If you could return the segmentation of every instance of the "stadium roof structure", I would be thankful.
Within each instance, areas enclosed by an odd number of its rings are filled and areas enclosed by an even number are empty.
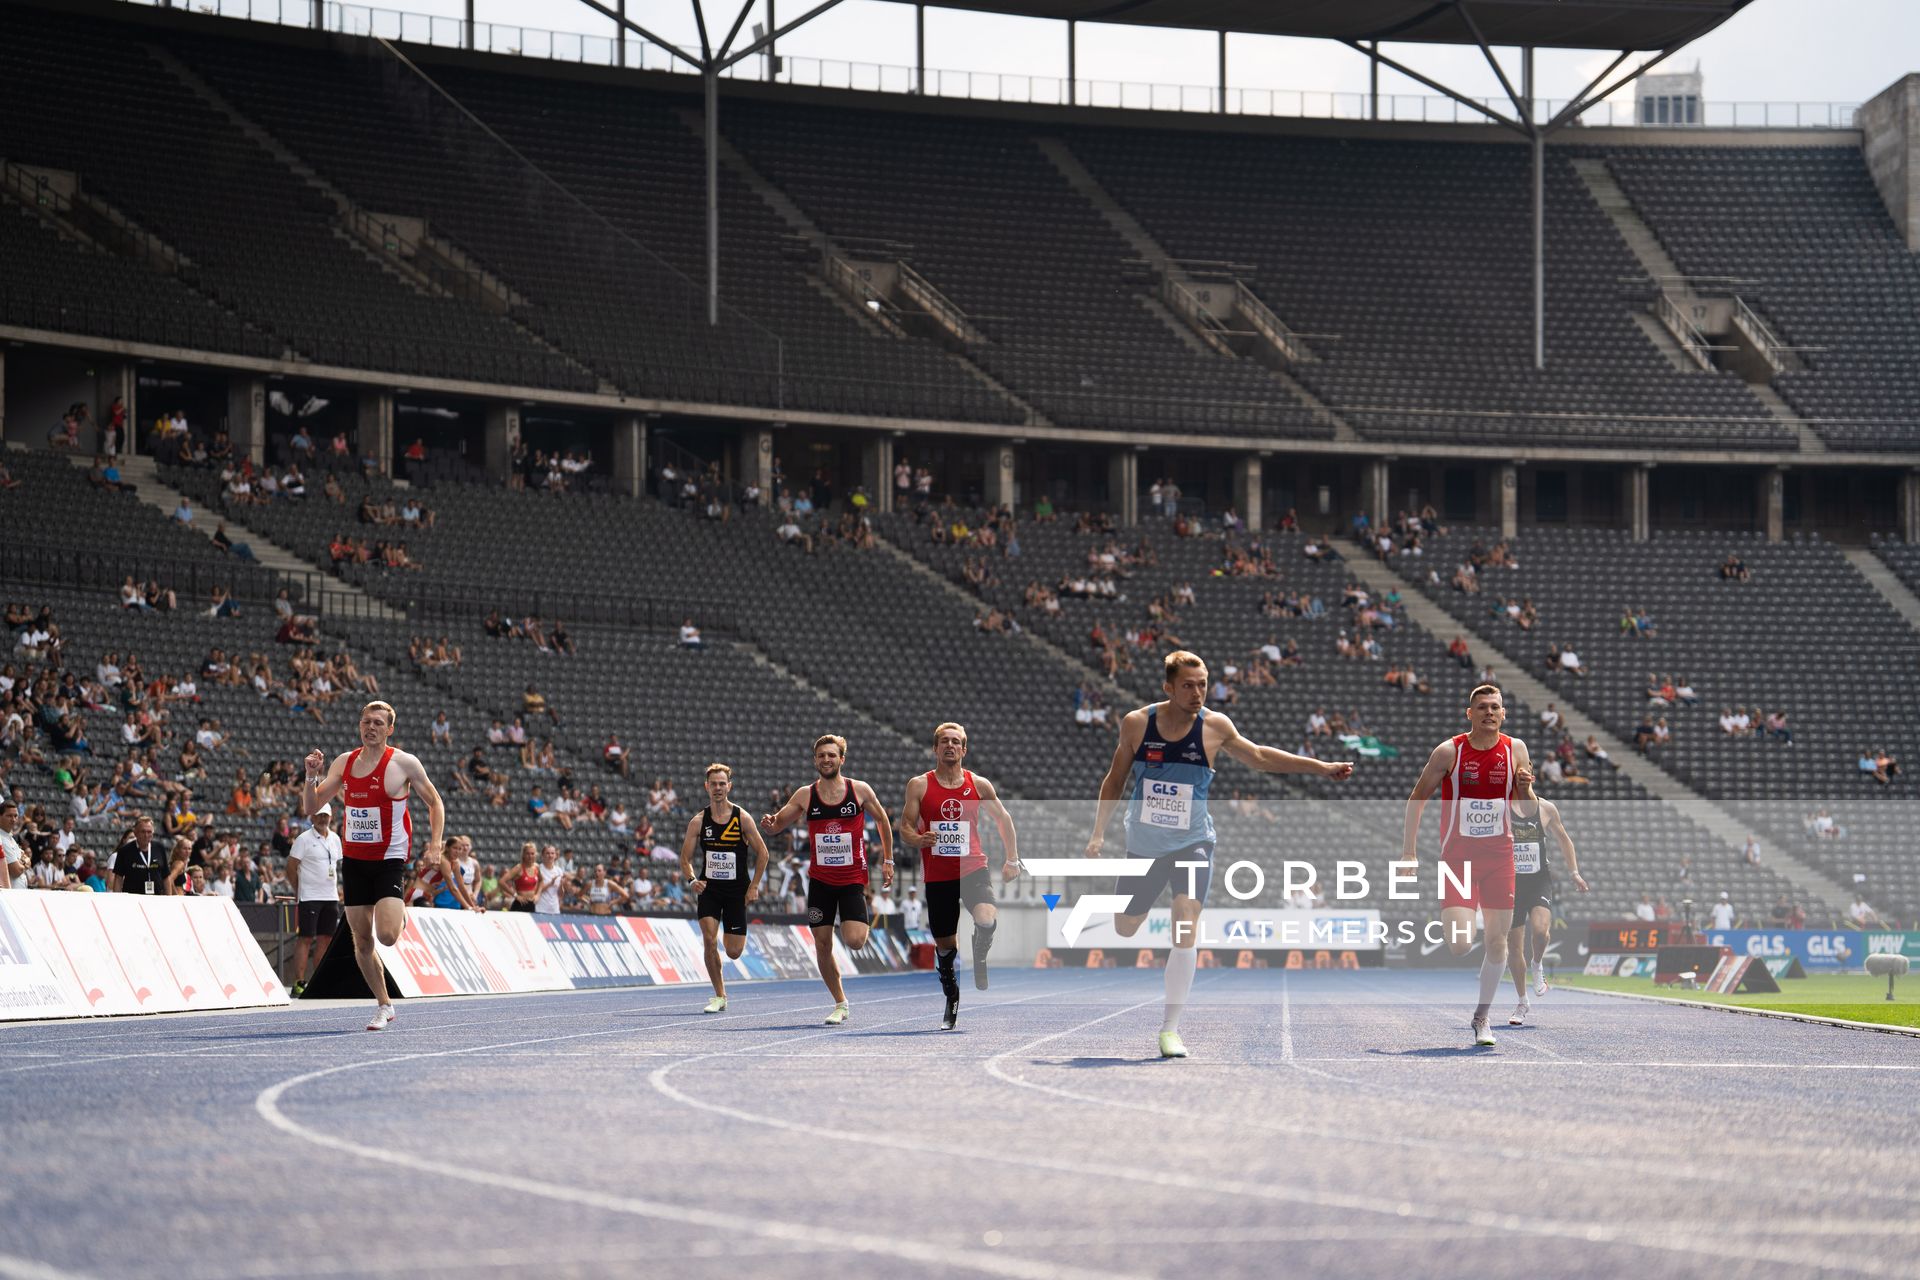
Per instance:
[[[942,0],[938,7],[1062,21],[1068,24],[1068,82],[1074,84],[1075,25],[1084,22],[1218,31],[1222,100],[1226,90],[1226,38],[1229,32],[1335,40],[1369,57],[1377,101],[1378,70],[1382,65],[1437,91],[1526,138],[1533,148],[1533,365],[1545,368],[1544,279],[1544,142],[1547,137],[1741,10],[1752,0]],[[772,52],[778,39],[838,5],[842,0],[817,0],[797,17],[766,29],[756,24],[747,43],[734,47],[749,16],[764,2],[772,26],[775,0],[741,0],[728,32],[716,42],[698,0],[689,0],[701,44],[697,56],[628,18],[626,0],[578,0],[697,68],[704,76],[707,192],[707,285],[709,324],[719,324],[718,83],[722,72],[749,57]],[[1509,115],[1379,52],[1382,42],[1478,46],[1514,110]],[[1535,48],[1614,49],[1617,56],[1559,111],[1541,120],[1535,88]],[[1521,82],[1517,87],[1493,52],[1496,46],[1521,49]],[[924,50],[924,0],[896,0],[915,5]],[[1619,71],[1637,52],[1649,55],[1626,72]]]

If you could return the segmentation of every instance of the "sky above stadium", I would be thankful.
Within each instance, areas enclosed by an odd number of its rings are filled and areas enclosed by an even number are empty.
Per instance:
[[[1729,22],[1664,65],[1665,70],[1702,69],[1709,102],[1860,102],[1920,65],[1920,4],[1912,0],[1756,0]],[[927,20],[927,64],[930,69],[986,71],[1048,77],[1064,74],[1066,37],[1061,23],[929,8]],[[1213,33],[1082,23],[1079,34],[1080,79],[1205,87],[1217,79]],[[1364,94],[1367,87],[1366,58],[1331,42],[1242,36],[1230,40],[1228,84],[1234,87]],[[781,43],[788,56],[904,66],[914,63],[913,7],[871,0],[846,1]],[[573,0],[477,0],[480,21],[605,36],[613,32],[612,22]],[[1476,96],[1504,96],[1476,49],[1386,45],[1385,53]],[[1610,61],[1610,54],[1543,50],[1538,63],[1544,97],[1565,98]],[[665,37],[698,48],[689,4],[666,0],[629,0],[629,16]],[[451,16],[464,15],[465,0],[380,0],[380,7]],[[1428,94],[1421,85],[1385,71],[1382,93]],[[705,5],[712,25],[724,31],[737,9],[717,0]],[[778,16],[788,20],[805,10],[800,0],[777,4]],[[764,0],[753,19],[764,21]]]

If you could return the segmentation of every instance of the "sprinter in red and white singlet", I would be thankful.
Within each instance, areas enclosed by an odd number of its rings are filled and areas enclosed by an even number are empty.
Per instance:
[[[934,938],[939,979],[946,1002],[942,1028],[952,1031],[957,1021],[959,990],[955,969],[959,920],[963,904],[973,916],[972,953],[975,988],[988,989],[987,958],[997,924],[997,908],[987,856],[980,840],[979,820],[983,814],[996,826],[1004,851],[1002,877],[1010,882],[1018,873],[1017,835],[1012,819],[989,780],[962,767],[969,747],[966,729],[949,721],[937,727],[934,736],[935,769],[908,781],[903,808],[903,842],[910,842],[921,851],[930,927]]]
[[[352,933],[356,960],[378,1006],[367,1030],[383,1030],[394,1018],[382,963],[374,944],[395,946],[405,926],[404,880],[411,853],[410,797],[418,794],[427,806],[430,828],[427,852],[437,864],[443,853],[444,809],[442,799],[416,756],[388,745],[398,716],[388,702],[368,702],[360,718],[361,747],[337,756],[323,777],[324,755],[317,749],[307,756],[301,813],[310,814],[336,797],[341,798],[342,882],[346,918]]]
[[[889,817],[870,786],[842,775],[847,747],[845,738],[829,733],[816,740],[812,755],[819,781],[796,791],[779,810],[761,817],[762,832],[776,834],[804,818],[811,855],[808,873],[808,916],[821,975],[836,1003],[825,1024],[844,1024],[850,1011],[832,945],[837,917],[840,938],[850,950],[865,946],[871,924],[865,893],[869,876],[864,827],[867,816],[874,818],[880,846],[883,887],[891,888],[894,876],[893,840]]]
[[[1493,1045],[1488,1011],[1504,972],[1515,890],[1511,804],[1516,797],[1533,804],[1531,763],[1525,744],[1502,733],[1506,712],[1501,691],[1491,684],[1474,688],[1466,714],[1471,729],[1440,744],[1431,754],[1406,804],[1402,864],[1417,865],[1420,821],[1427,801],[1437,790],[1441,796],[1441,861],[1452,875],[1442,874],[1442,920],[1451,953],[1464,956],[1472,947],[1476,908],[1484,919],[1485,947],[1479,978],[1479,997],[1471,1027],[1476,1044]]]

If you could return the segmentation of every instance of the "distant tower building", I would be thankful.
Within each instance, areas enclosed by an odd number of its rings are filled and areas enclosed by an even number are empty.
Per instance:
[[[1703,77],[1697,65],[1693,71],[1642,76],[1636,83],[1637,122],[1643,126],[1698,126],[1704,123]]]

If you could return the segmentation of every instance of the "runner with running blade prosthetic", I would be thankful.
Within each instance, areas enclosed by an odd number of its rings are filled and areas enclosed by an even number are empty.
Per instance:
[[[378,700],[365,705],[359,724],[361,746],[336,757],[329,768],[319,749],[308,753],[300,812],[307,817],[336,797],[342,798],[342,884],[346,918],[352,933],[356,961],[377,1006],[367,1030],[383,1030],[395,1020],[383,965],[374,943],[391,947],[398,942],[406,922],[403,888],[411,852],[410,798],[418,794],[426,804],[431,828],[425,852],[437,861],[443,853],[444,805],[423,765],[415,756],[388,745],[398,717],[390,704]]]
[[[1013,821],[988,779],[962,768],[969,746],[965,727],[950,721],[939,726],[934,733],[935,768],[908,781],[902,813],[903,841],[922,849],[929,924],[935,940],[939,980],[946,1002],[942,1029],[952,1030],[956,1024],[960,995],[956,972],[958,922],[963,904],[971,913],[974,924],[972,940],[974,982],[978,990],[989,988],[987,960],[996,927],[997,910],[988,860],[980,842],[978,822],[982,812],[996,824],[1005,852],[1001,876],[1010,882],[1018,873],[1017,835]]]
[[[1507,962],[1507,943],[1513,917],[1515,882],[1511,804],[1517,799],[1533,805],[1531,761],[1524,743],[1500,731],[1507,714],[1500,688],[1487,683],[1472,690],[1466,716],[1472,729],[1442,742],[1432,752],[1406,803],[1401,865],[1417,869],[1419,829],[1426,802],[1437,791],[1442,795],[1440,860],[1451,875],[1442,873],[1442,919],[1451,954],[1462,957],[1472,949],[1476,907],[1484,917],[1485,949],[1478,977],[1479,996],[1470,1028],[1476,1045],[1494,1045],[1488,1014]]]
[[[1580,873],[1574,845],[1562,821],[1556,803],[1540,797],[1533,806],[1516,799],[1512,807],[1515,874],[1515,907],[1508,939],[1509,968],[1519,1000],[1516,1009],[1509,1019],[1509,1026],[1523,1026],[1531,1011],[1527,983],[1531,972],[1535,996],[1547,994],[1543,963],[1552,927],[1554,878],[1545,853],[1545,834],[1551,832],[1558,843],[1573,884],[1584,894],[1589,886]]]
[[[1086,857],[1101,857],[1105,831],[1115,807],[1126,802],[1125,827],[1128,857],[1152,859],[1154,868],[1139,875],[1117,877],[1113,893],[1130,899],[1113,923],[1123,938],[1136,934],[1163,889],[1172,887],[1172,935],[1165,975],[1165,1008],[1159,1042],[1162,1057],[1188,1057],[1177,1027],[1197,969],[1198,922],[1210,887],[1216,839],[1207,796],[1222,751],[1261,772],[1306,774],[1342,781],[1353,774],[1352,762],[1326,762],[1254,743],[1242,736],[1227,715],[1205,709],[1209,672],[1200,657],[1183,650],[1168,654],[1163,662],[1166,700],[1134,710],[1124,718],[1112,761],[1102,782],[1093,834],[1086,847]]]
[[[891,889],[894,873],[892,830],[886,811],[869,785],[842,775],[847,746],[845,738],[827,733],[814,742],[813,758],[819,781],[795,792],[781,809],[761,818],[762,832],[776,835],[804,817],[811,856],[808,878],[808,915],[822,978],[837,1003],[825,1025],[842,1025],[851,1014],[832,946],[836,916],[841,940],[852,951],[866,945],[871,920],[865,894],[869,873],[865,844],[865,816],[874,818],[881,847],[883,888]]]
[[[730,801],[732,771],[730,766],[714,762],[706,770],[705,787],[711,802],[689,820],[683,839],[680,856],[684,882],[697,896],[697,916],[702,933],[704,961],[715,993],[702,1013],[724,1012],[728,1004],[718,937],[724,929],[726,956],[738,960],[746,943],[748,906],[757,898],[770,856],[757,827],[741,807]],[[750,850],[755,858],[750,878],[741,864],[742,852]],[[700,853],[700,866],[695,866],[694,853]]]

